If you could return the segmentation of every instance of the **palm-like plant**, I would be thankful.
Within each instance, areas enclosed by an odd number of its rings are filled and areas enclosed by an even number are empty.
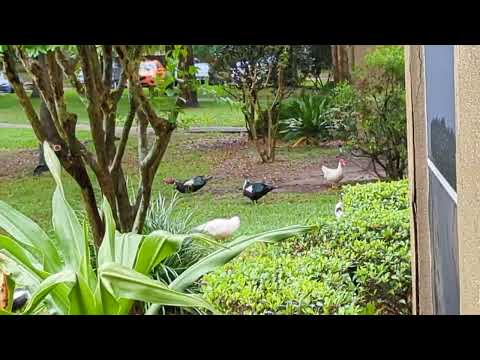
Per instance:
[[[305,95],[300,98],[294,100],[285,106],[281,114],[281,128],[280,133],[287,140],[297,140],[294,147],[304,142],[309,143],[315,143],[329,138],[332,125],[332,117],[333,113],[330,98],[327,96],[309,95]]]
[[[106,200],[102,207],[106,233],[97,254],[95,267],[91,265],[87,224],[81,224],[66,199],[61,180],[61,166],[52,149],[46,142],[44,146],[45,159],[57,185],[52,200],[55,238],[50,238],[37,224],[6,204],[0,201],[0,225],[11,237],[0,235],[0,270],[7,275],[7,306],[0,310],[0,314],[11,314],[11,296],[17,284],[27,288],[31,295],[21,314],[53,313],[76,315],[120,315],[129,313],[135,300],[153,304],[147,313],[155,314],[160,306],[173,306],[203,308],[215,313],[215,309],[199,296],[185,293],[186,289],[203,275],[228,262],[249,245],[258,241],[278,241],[310,230],[310,226],[294,226],[249,237],[242,236],[212,253],[189,268],[170,284],[152,279],[148,276],[163,260],[178,250],[186,239],[213,241],[201,234],[176,235],[161,230],[145,235],[131,233],[123,234],[116,232],[112,212]]]

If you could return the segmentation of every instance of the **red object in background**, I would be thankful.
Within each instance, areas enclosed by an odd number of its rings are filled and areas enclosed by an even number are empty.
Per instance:
[[[145,87],[151,87],[155,86],[155,80],[157,76],[164,77],[165,75],[165,69],[161,63],[157,60],[148,60],[150,61],[145,61],[140,64],[139,74],[140,78],[140,83]]]

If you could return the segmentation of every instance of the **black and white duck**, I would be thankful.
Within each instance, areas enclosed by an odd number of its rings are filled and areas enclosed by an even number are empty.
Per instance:
[[[186,181],[179,181],[171,177],[164,180],[164,183],[167,184],[175,185],[176,190],[182,193],[193,193],[203,188],[212,177],[200,176],[196,176]]]
[[[270,192],[277,188],[277,187],[265,183],[265,181],[261,182],[252,182],[246,178],[243,187],[243,195],[250,199],[252,202],[256,203],[259,199],[263,197]]]

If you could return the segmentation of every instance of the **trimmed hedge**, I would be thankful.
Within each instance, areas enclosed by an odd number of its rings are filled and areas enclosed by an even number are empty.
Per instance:
[[[265,244],[219,270],[204,277],[202,288],[204,297],[227,314],[409,314],[411,310],[411,283],[409,229],[409,218],[406,180],[389,183],[378,183],[345,187],[343,197],[345,213],[340,219],[326,218],[319,220],[318,229],[315,233],[274,246]]]

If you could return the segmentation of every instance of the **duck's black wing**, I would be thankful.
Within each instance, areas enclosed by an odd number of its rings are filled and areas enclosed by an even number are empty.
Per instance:
[[[193,191],[197,191],[204,187],[207,183],[209,179],[204,176],[197,176],[192,179],[191,178],[192,186],[191,184],[192,190]]]

